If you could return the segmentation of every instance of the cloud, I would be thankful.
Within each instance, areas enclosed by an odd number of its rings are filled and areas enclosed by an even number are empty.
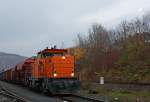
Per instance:
[[[33,55],[33,52],[40,50],[46,47],[46,46],[50,46],[55,44],[61,47],[62,41],[66,47],[70,47],[74,45],[74,41],[76,38],[76,36],[79,32],[83,34],[87,34],[88,29],[92,23],[98,22],[103,24],[108,27],[112,27],[119,22],[124,19],[131,19],[136,16],[142,15],[150,8],[150,4],[148,0],[41,0],[12,0],[14,1],[8,0],[1,0],[0,3],[0,51],[17,53],[23,55],[29,56]]]
[[[124,20],[129,20],[133,18],[138,16],[142,16],[144,13],[150,9],[150,5],[149,0],[119,0],[118,2],[112,3],[113,4],[109,7],[101,9],[101,8],[95,12],[94,13],[90,13],[87,15],[82,16],[80,19],[81,22],[88,23],[98,22],[103,24],[108,27],[112,27],[114,25],[118,24],[121,20],[126,19]]]
[[[138,11],[139,12],[143,12],[143,8],[139,8]]]

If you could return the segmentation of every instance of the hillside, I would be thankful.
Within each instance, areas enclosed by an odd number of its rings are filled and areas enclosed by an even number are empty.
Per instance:
[[[139,25],[134,21],[125,25],[124,23],[115,31],[111,32],[107,29],[101,25],[95,24],[97,25],[93,25],[87,37],[81,36],[83,35],[78,35],[78,42],[76,47],[72,50],[74,57],[75,55],[76,60],[80,65],[80,80],[93,81],[99,81],[99,77],[103,76],[104,78],[105,76],[105,82],[129,83],[143,83],[150,84],[150,31],[150,27],[146,29],[144,25]],[[136,29],[132,29],[133,25],[137,28],[137,26],[140,28]],[[142,22],[144,21],[139,19],[140,23],[141,24],[145,24]],[[133,24],[131,27],[131,23]],[[140,29],[141,31],[138,30]]]
[[[14,66],[24,60],[26,57],[15,54],[11,54],[2,52],[0,52],[0,70],[6,69],[5,70]]]

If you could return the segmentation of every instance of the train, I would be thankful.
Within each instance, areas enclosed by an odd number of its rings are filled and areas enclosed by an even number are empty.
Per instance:
[[[70,54],[69,54],[67,49],[58,49],[54,47],[55,48],[48,48],[48,47],[43,50],[39,52],[38,52],[36,56],[25,59],[22,63],[17,64],[16,66],[12,68],[7,70],[0,73],[0,79],[5,81],[24,85],[29,88],[37,90],[43,93],[60,94],[69,94],[77,92],[78,89],[79,91],[80,86],[80,82],[78,78],[75,75],[75,63],[74,56]]]

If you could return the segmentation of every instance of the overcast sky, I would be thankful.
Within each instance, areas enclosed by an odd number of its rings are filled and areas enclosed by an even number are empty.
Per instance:
[[[60,47],[72,47],[75,43],[76,37],[79,32],[85,35],[88,30],[93,23],[102,23],[105,27],[109,28],[113,27],[118,24],[122,20],[128,20],[132,19],[137,16],[142,16],[146,12],[150,10],[150,0],[0,0],[0,52],[14,53],[26,56],[30,56],[34,55],[37,51],[42,49],[48,46],[56,45]]]

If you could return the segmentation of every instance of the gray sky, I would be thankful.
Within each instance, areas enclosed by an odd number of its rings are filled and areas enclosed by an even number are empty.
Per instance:
[[[55,44],[61,47],[62,43],[64,43],[64,47],[70,47],[75,44],[76,36],[79,32],[85,35],[89,27],[94,23],[102,23],[105,27],[109,28],[113,27],[119,23],[120,21],[125,19],[128,20],[132,19],[137,16],[141,16],[150,9],[150,0],[0,0],[0,51],[5,52],[20,54],[26,56],[32,56],[38,51],[46,47],[46,46],[50,46]]]

